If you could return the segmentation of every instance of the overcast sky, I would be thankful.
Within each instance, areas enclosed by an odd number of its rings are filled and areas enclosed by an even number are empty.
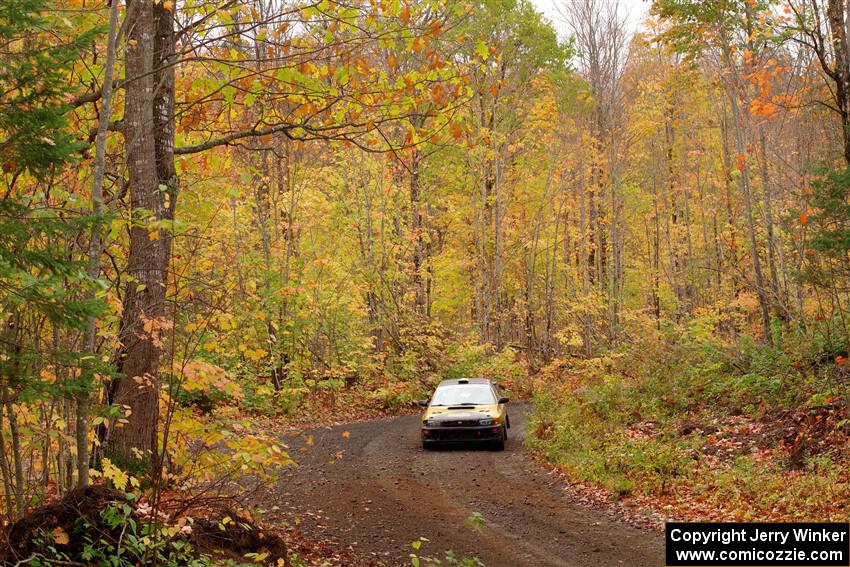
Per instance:
[[[531,0],[534,5],[553,22],[560,35],[567,36],[567,27],[559,11],[558,6],[572,0]],[[633,32],[638,29],[641,21],[648,11],[651,5],[651,1],[647,0],[616,0],[619,1],[624,12],[628,13],[630,26]]]

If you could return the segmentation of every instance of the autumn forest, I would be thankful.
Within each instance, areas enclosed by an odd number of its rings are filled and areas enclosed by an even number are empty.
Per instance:
[[[4,0],[0,7],[0,509],[4,519],[0,563],[12,565],[368,565],[359,554],[318,558],[321,536],[286,519],[262,518],[254,491],[273,486],[300,458],[285,433],[314,445],[310,428],[413,413],[441,378],[479,376],[498,380],[528,419],[514,446],[570,480],[587,499],[663,519],[846,521],[850,508],[850,3],[846,0],[654,0],[639,25],[616,0],[556,0],[557,23],[523,0]],[[419,556],[426,532],[400,553],[412,565],[498,565],[432,542],[431,557]],[[204,521],[230,541],[244,541],[246,530],[263,539],[229,556],[203,537]],[[60,520],[70,506],[88,525]]]

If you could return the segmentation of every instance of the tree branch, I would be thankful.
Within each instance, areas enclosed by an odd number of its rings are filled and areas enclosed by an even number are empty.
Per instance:
[[[184,155],[202,152],[223,145],[229,145],[238,140],[251,137],[259,137],[276,133],[283,132],[289,139],[296,139],[288,132],[297,127],[304,127],[290,124],[278,124],[278,125],[262,128],[255,127],[248,130],[237,131],[220,138],[213,139],[203,143],[195,145],[176,148],[174,150],[174,155]]]

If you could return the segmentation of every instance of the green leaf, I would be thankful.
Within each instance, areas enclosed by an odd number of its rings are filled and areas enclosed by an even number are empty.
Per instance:
[[[475,50],[476,54],[483,60],[487,60],[489,56],[489,48],[483,40],[479,40],[476,45]]]

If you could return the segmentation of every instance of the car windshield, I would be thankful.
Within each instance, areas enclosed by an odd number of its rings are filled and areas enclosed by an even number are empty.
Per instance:
[[[496,403],[495,397],[491,388],[488,384],[466,384],[462,385],[448,385],[437,387],[430,405],[439,406],[464,405],[491,405]]]

